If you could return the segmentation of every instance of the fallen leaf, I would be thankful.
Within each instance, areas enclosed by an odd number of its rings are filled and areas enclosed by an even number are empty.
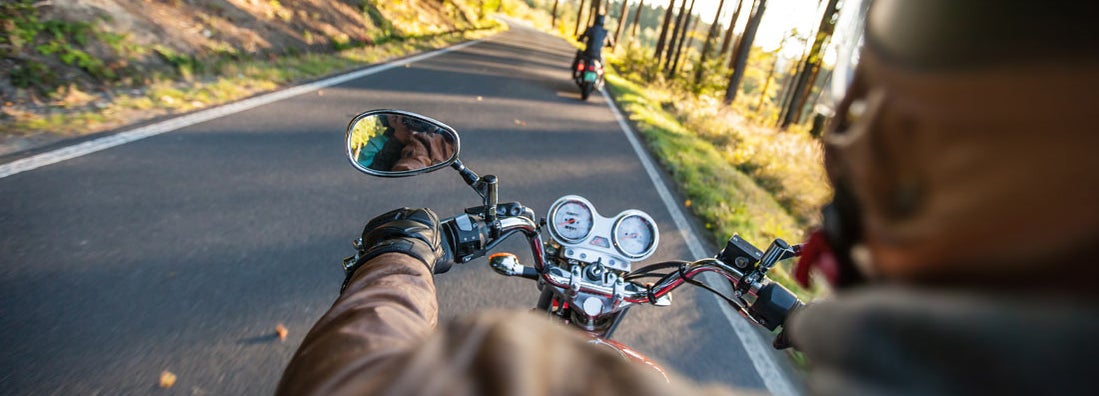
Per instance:
[[[160,374],[159,384],[161,388],[171,388],[177,380],[177,376],[169,371],[165,370]]]
[[[692,205],[692,201],[688,199],[688,200],[685,201],[684,204],[685,207],[690,207]]]
[[[476,99],[478,101],[483,101],[483,97],[481,96],[477,96]]]
[[[275,331],[280,341],[285,341],[286,338],[288,334],[288,330],[284,325],[280,324],[278,324],[275,329]]]
[[[323,90],[318,90],[317,93],[318,96],[324,96],[324,94]]]

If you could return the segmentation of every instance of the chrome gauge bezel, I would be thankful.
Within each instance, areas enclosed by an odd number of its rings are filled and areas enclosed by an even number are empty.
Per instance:
[[[602,216],[591,202],[579,195],[567,195],[557,199],[551,206],[547,218],[547,227],[553,240],[565,248],[562,252],[564,257],[581,261],[590,262],[602,259],[604,264],[611,268],[616,268],[628,272],[631,263],[645,259],[651,256],[659,245],[659,229],[655,221],[645,212],[634,209],[624,211],[610,218]],[[556,224],[556,216],[561,207],[570,202],[578,202],[591,212],[592,225],[583,238],[567,238],[562,235]],[[650,226],[653,235],[651,244],[640,254],[632,254],[625,251],[618,242],[617,231],[624,220],[637,215]]]
[[[639,261],[647,258],[653,254],[659,244],[659,230],[654,220],[647,213],[637,210],[628,210],[619,214],[616,218],[611,230],[612,234],[611,239],[616,250],[623,255],[628,258],[635,261]],[[652,241],[644,251],[639,254],[633,254],[625,250],[620,244],[618,236],[619,227],[626,219],[637,216],[641,218],[649,227],[652,234]]]
[[[595,228],[595,224],[599,216],[594,207],[590,202],[582,197],[575,195],[568,195],[560,198],[552,204],[548,219],[550,232],[554,239],[563,242],[573,244],[582,242],[591,236]],[[576,202],[584,205],[592,217],[591,224],[584,236],[577,238],[569,238],[564,236],[557,230],[556,223],[556,219],[557,211],[563,206],[570,202]]]

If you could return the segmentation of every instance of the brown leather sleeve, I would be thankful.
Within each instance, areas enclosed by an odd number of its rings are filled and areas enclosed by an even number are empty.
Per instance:
[[[281,395],[309,395],[334,394],[352,379],[372,376],[391,364],[394,359],[425,339],[434,329],[437,323],[437,303],[432,275],[421,262],[404,254],[391,253],[378,256],[359,269],[346,290],[308,333],[283,374],[277,392]]]
[[[283,375],[277,395],[629,395],[633,396],[660,395],[725,394],[726,390],[714,388],[702,389],[671,374],[671,383],[655,371],[630,362],[612,352],[587,343],[585,336],[543,316],[526,311],[495,311],[455,321],[435,332],[437,304],[431,275],[422,263],[402,254],[386,254],[371,260],[360,269],[346,291],[308,334]]]

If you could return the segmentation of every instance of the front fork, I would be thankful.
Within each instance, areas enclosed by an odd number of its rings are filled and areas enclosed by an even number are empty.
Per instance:
[[[570,309],[566,305],[567,303],[557,298],[556,294],[548,287],[544,287],[541,292],[535,310],[546,313],[554,317],[567,323],[572,321]],[[610,324],[600,331],[589,332],[600,338],[607,339],[611,338],[619,325],[626,315],[630,307],[626,307],[614,313],[610,320]]]

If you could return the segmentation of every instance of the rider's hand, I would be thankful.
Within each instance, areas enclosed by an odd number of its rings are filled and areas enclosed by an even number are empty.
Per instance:
[[[443,273],[450,269],[449,253],[441,246],[441,237],[438,217],[431,209],[423,208],[414,209],[400,208],[380,215],[369,221],[363,229],[361,243],[362,249],[354,266],[346,270],[347,276],[344,283],[344,287],[358,268],[371,259],[385,253],[402,253],[413,257],[424,263],[433,273]]]

